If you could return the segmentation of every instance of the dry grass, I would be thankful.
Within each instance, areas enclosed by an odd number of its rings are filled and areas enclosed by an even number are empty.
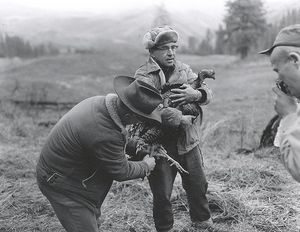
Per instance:
[[[215,99],[211,104],[204,108],[205,114],[202,139],[206,173],[209,184],[208,197],[210,206],[215,223],[224,231],[233,232],[296,232],[300,230],[300,187],[290,176],[284,168],[280,161],[278,151],[273,149],[256,150],[262,130],[268,121],[273,116],[271,87],[273,78],[266,60],[250,61],[243,63],[234,60],[223,65],[216,57],[204,64],[211,63],[217,72],[217,80],[208,82],[215,94]],[[39,122],[47,120],[54,121],[58,120],[64,112],[48,110],[22,109],[3,101],[0,105],[0,232],[6,232],[63,231],[49,204],[39,191],[35,181],[35,165],[41,147],[50,128],[39,126]],[[135,180],[121,183],[114,183],[102,207],[101,226],[101,231],[112,232],[126,231],[135,232],[148,232],[155,231],[152,216],[152,197],[147,181]],[[194,231],[190,226],[190,222],[186,197],[179,176],[175,182],[172,198],[176,229],[183,232]],[[193,68],[198,69],[204,58],[190,57],[181,58],[189,59]],[[248,149],[250,153],[242,154],[237,152],[239,148]],[[52,63],[47,73],[53,73],[53,67],[60,68]],[[48,69],[40,62],[35,68],[41,67]],[[14,77],[11,72],[9,77]]]

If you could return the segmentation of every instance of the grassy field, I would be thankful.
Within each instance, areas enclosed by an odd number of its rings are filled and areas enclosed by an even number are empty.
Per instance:
[[[215,68],[217,80],[207,80],[214,93],[214,98],[211,104],[204,107],[204,118],[202,140],[206,175],[209,183],[208,198],[215,223],[224,231],[233,232],[300,232],[300,185],[293,180],[280,162],[278,150],[273,148],[257,149],[262,131],[273,115],[273,96],[271,88],[274,84],[275,76],[272,72],[267,59],[256,57],[242,62],[231,56],[217,56],[203,57],[180,55],[179,59],[190,64],[195,71],[205,68]],[[0,232],[63,231],[46,199],[38,190],[35,180],[35,165],[39,152],[52,125],[56,121],[65,113],[66,109],[52,109],[18,106],[7,100],[38,100],[76,102],[86,97],[98,94],[105,94],[112,91],[112,79],[116,74],[132,75],[146,57],[142,54],[133,53],[129,56],[121,52],[112,53],[104,51],[100,54],[62,56],[24,62],[18,61],[0,61],[0,84],[1,88],[0,119]],[[115,232],[127,231],[134,232],[155,232],[152,217],[152,197],[147,181],[135,180],[121,183],[115,182],[103,205],[101,219],[102,223],[100,231]],[[176,180],[172,196],[172,200],[175,219],[175,228],[181,231],[191,231],[186,198],[179,175]],[[246,154],[236,152],[240,149],[253,150]]]

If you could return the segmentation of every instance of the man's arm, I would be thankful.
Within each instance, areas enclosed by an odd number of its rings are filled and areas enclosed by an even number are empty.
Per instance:
[[[275,146],[279,144],[282,161],[284,165],[293,177],[295,179],[300,183],[300,116],[299,105],[294,97],[289,96],[276,87],[274,87],[273,90],[276,95],[276,98],[274,108],[277,113],[282,117],[277,133],[274,143]]]
[[[281,158],[284,165],[293,177],[293,178],[299,182],[300,182],[300,118],[296,113],[292,113],[287,116],[281,121],[281,125],[280,125],[282,133],[280,137],[280,142],[279,140],[280,148]]]
[[[144,177],[149,174],[152,169],[152,163],[149,167],[148,161],[146,156],[146,160],[136,162],[132,161],[128,161],[125,155],[125,150],[122,142],[120,141],[109,142],[105,141],[107,142],[102,142],[95,145],[94,150],[95,148],[95,155],[99,162],[99,164],[113,179],[118,181],[122,181],[139,178]],[[150,158],[153,159],[155,158]]]

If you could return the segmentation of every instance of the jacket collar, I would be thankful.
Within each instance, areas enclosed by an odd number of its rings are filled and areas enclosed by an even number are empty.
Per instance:
[[[154,72],[160,71],[161,69],[157,62],[150,56],[149,57],[149,58],[146,64],[147,75],[148,74]]]
[[[147,74],[153,73],[154,72],[158,72],[158,73],[160,77],[160,81],[161,85],[164,85],[166,83],[166,79],[164,74],[161,68],[155,60],[150,56],[146,64],[146,70]],[[184,70],[186,68],[182,62],[175,60],[175,68],[169,80],[170,83],[183,83],[187,81],[184,78],[183,80],[181,74],[180,76],[180,71]]]
[[[105,104],[109,114],[111,118],[114,122],[120,129],[122,134],[123,134],[125,137],[127,133],[125,128],[118,114],[117,113],[117,102],[118,96],[115,94],[107,94],[105,98]]]
[[[150,56],[149,57],[149,58],[146,64],[146,66],[147,74],[148,74],[152,72],[160,71],[162,70],[161,68],[155,60]],[[179,71],[181,71],[185,68],[182,62],[175,60],[175,68],[174,73],[176,69]]]

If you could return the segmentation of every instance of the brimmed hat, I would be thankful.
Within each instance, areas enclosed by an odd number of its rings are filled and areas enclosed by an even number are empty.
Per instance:
[[[259,52],[259,54],[263,54],[270,55],[275,47],[280,46],[289,46],[300,47],[300,24],[294,24],[296,25],[291,25],[284,28],[278,33],[274,42],[272,46],[268,49]]]
[[[121,101],[133,112],[141,116],[161,123],[161,113],[159,109],[158,110],[158,105],[162,102],[162,98],[160,94],[157,89],[148,84],[144,82],[139,80],[135,80],[134,78],[126,76],[118,76],[114,78],[114,88]]]
[[[143,38],[143,44],[146,49],[150,49],[157,46],[160,46],[167,43],[174,42],[176,43],[178,39],[178,34],[175,30],[168,26],[164,26],[162,27],[158,27],[154,28],[150,31],[145,34]]]

